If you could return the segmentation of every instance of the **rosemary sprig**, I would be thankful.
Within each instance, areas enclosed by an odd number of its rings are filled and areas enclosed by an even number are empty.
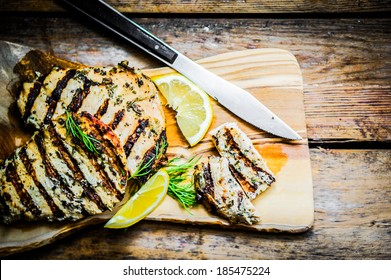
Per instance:
[[[188,174],[189,170],[194,167],[201,157],[197,158],[193,157],[183,163],[178,163],[181,159],[176,158],[169,160],[165,168],[170,178],[168,189],[168,195],[175,199],[191,214],[191,212],[187,209],[197,204],[196,196],[196,192],[192,183],[189,183],[188,180],[191,175]]]
[[[84,132],[82,130],[79,125],[75,122],[71,114],[66,110],[66,114],[67,116],[65,124],[66,125],[67,135],[72,133],[72,136],[80,140],[87,148],[87,149],[96,154],[100,154],[99,153],[94,144],[94,142],[97,143],[101,143],[98,140],[88,135]]]

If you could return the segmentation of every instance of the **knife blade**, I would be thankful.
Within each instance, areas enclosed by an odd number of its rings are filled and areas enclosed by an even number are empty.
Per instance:
[[[278,136],[289,139],[296,140],[302,139],[299,134],[291,128],[277,116],[248,92],[216,75],[174,49],[102,0],[62,0],[97,22],[145,51],[163,62],[188,78],[202,89],[223,106],[240,118],[253,125],[265,131]]]

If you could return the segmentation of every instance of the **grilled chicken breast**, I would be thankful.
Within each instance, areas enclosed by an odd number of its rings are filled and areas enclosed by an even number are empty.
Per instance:
[[[88,215],[98,214],[110,209],[124,197],[127,178],[125,152],[119,139],[113,132],[109,126],[100,121],[89,113],[84,112],[80,114],[73,114],[74,120],[85,133],[99,141],[93,143],[98,153],[91,152],[81,141],[67,133],[66,124],[66,116],[63,114],[43,125],[26,144],[16,149],[0,168],[0,214],[4,223],[10,223],[21,219],[29,221],[46,220],[51,221],[76,220]]]
[[[61,115],[66,111],[76,113],[85,111],[99,119],[113,130],[125,152],[127,160],[127,168],[132,175],[141,163],[153,158],[159,148],[166,141],[165,120],[157,89],[151,80],[136,69],[129,67],[126,62],[122,62],[116,67],[92,67],[80,69],[62,69],[55,66],[47,76],[41,76],[32,82],[24,83],[23,88],[17,102],[20,111],[25,122],[34,126],[39,129],[41,125],[48,125],[50,121]],[[154,162],[149,168],[153,168],[158,162]],[[142,182],[147,178],[141,178]]]
[[[231,171],[240,184],[247,195],[251,199],[255,199],[258,195],[266,190],[275,180],[274,176],[267,166],[266,163],[257,150],[256,150],[251,141],[244,132],[240,130],[236,123],[226,123],[209,132],[212,136],[212,140],[221,156],[227,158],[229,162],[229,166]]]
[[[260,218],[251,202],[255,198],[269,187],[275,180],[274,176],[267,166],[266,163],[254,146],[249,138],[239,128],[236,123],[226,123],[211,131],[212,139],[221,157],[209,157],[207,162],[197,165],[194,170],[193,177],[193,182],[197,192],[197,197],[203,204],[209,212],[216,214],[227,219],[232,223],[239,223],[254,224],[260,222]]]
[[[202,163],[197,165],[194,172],[193,181],[197,194],[197,198],[199,199],[209,212],[219,215],[227,219],[232,223],[241,223],[252,224],[260,222],[260,217],[256,212],[254,207],[236,180],[232,175],[229,168],[229,163],[226,158],[216,157],[210,157],[207,163]]]

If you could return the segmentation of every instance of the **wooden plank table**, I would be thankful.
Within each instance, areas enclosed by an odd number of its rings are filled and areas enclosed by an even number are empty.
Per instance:
[[[258,48],[280,48],[288,50],[296,56],[302,70],[304,81],[304,99],[313,178],[315,207],[315,221],[312,229],[302,234],[261,233],[188,225],[143,221],[126,231],[113,231],[94,226],[45,247],[6,257],[12,259],[391,259],[391,18],[387,15],[391,10],[390,1],[316,1],[318,4],[306,5],[307,1],[170,1],[121,1],[109,2],[170,44],[193,59],[199,59],[230,51]],[[162,66],[159,62],[86,20],[81,20],[55,1],[0,1],[0,39],[31,46],[70,60],[93,65],[115,63],[125,58],[142,69]]]

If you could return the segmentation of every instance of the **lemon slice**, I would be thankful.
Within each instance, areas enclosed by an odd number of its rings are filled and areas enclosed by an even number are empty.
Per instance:
[[[149,214],[161,203],[167,193],[169,181],[169,176],[164,169],[161,169],[156,173],[141,187],[139,191],[130,198],[119,210],[105,225],[104,227],[109,228],[125,228],[130,226],[136,223],[147,216]]]
[[[153,77],[151,77],[167,101],[168,105],[176,111],[176,120],[181,131],[190,145],[193,146],[202,140],[210,127],[213,117],[213,112],[211,103],[208,95],[201,89],[189,80],[178,73],[174,73]]]

